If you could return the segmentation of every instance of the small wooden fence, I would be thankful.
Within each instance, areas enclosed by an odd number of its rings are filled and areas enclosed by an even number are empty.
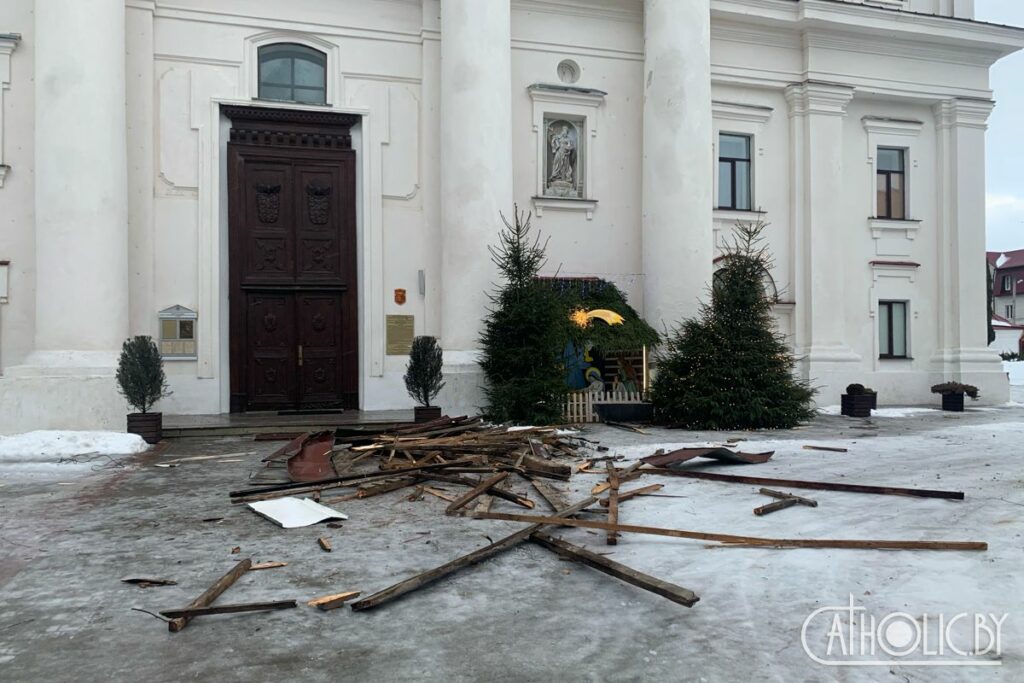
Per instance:
[[[595,392],[587,390],[571,391],[566,396],[564,415],[567,424],[591,423],[600,421],[593,406],[599,404],[636,404],[644,402],[644,396],[642,392],[623,392],[605,391]]]

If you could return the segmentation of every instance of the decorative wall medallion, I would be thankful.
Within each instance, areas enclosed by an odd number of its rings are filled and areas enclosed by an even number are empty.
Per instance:
[[[405,305],[407,298],[407,291],[403,288],[396,288],[394,291],[394,300],[397,305]]]
[[[323,225],[327,223],[329,218],[330,196],[332,189],[330,186],[322,186],[306,185],[307,199],[307,203],[309,222],[315,225]]]
[[[276,331],[278,327],[278,323],[276,315],[272,313],[267,313],[263,319],[263,323],[265,331],[270,332]]]
[[[324,316],[320,313],[316,313],[311,320],[311,325],[314,331],[320,332],[326,329],[326,320]]]
[[[557,74],[560,81],[566,84],[572,84],[578,82],[580,75],[580,68],[576,62],[570,59],[566,59],[559,63],[557,67]]]
[[[327,371],[323,368],[317,368],[313,374],[313,378],[316,382],[320,384],[324,383],[327,379]]]
[[[578,124],[565,119],[550,119],[545,121],[545,132],[547,143],[547,152],[545,162],[545,173],[544,196],[578,198],[583,196],[581,179],[579,174],[581,154],[579,128]]]
[[[263,223],[275,223],[278,221],[280,212],[280,197],[281,185],[257,184],[255,187],[256,192],[257,212],[259,220]]]

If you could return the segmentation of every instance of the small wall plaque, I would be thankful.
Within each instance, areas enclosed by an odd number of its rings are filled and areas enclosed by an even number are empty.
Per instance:
[[[160,311],[158,315],[160,326],[160,347],[161,355],[166,359],[195,359],[197,355],[196,326],[198,317],[196,312],[183,306],[177,305]]]
[[[406,355],[410,354],[414,333],[414,315],[386,315],[386,355]]]

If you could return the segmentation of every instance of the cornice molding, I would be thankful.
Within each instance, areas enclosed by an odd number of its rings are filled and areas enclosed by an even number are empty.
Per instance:
[[[995,101],[979,99],[955,98],[941,101],[934,106],[933,110],[936,117],[936,127],[941,130],[956,127],[986,130],[988,118],[995,105]]]
[[[918,120],[904,119],[898,119],[866,115],[861,118],[863,126],[868,133],[873,134],[917,136],[921,132],[924,122]]]
[[[622,7],[601,7],[591,4],[561,0],[512,0],[511,5],[512,11],[516,10],[588,18],[597,18],[614,21],[633,23],[643,23],[642,3],[637,3],[634,9]]]
[[[742,121],[764,124],[771,118],[774,108],[767,106],[719,101],[712,100],[712,117],[723,120]]]
[[[808,80],[801,83],[791,84],[785,88],[785,97],[790,107],[790,116],[804,116],[810,114],[838,116],[846,116],[846,107],[853,98],[855,89],[845,85]]]

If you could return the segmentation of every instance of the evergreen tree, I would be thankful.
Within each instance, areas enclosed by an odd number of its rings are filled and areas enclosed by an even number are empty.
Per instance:
[[[136,336],[126,340],[123,345],[116,374],[116,378],[120,392],[133,407],[141,413],[146,413],[160,399],[170,395],[162,363],[162,358],[156,345],[150,336]]]
[[[555,291],[537,280],[536,276],[545,263],[545,246],[538,237],[530,239],[530,215],[516,207],[512,224],[502,215],[504,227],[499,234],[498,245],[488,247],[502,281],[498,290],[490,295],[491,306],[485,319],[481,340],[482,355],[480,364],[486,379],[487,417],[495,421],[540,424],[556,423],[561,421],[566,390],[563,352],[567,342],[564,307]]]
[[[410,358],[404,380],[409,395],[422,406],[430,408],[431,402],[445,385],[442,372],[443,360],[443,353],[435,338],[431,336],[419,336],[414,338],[410,353]]]
[[[743,429],[790,428],[814,416],[811,401],[814,391],[807,383],[797,380],[793,373],[795,362],[782,335],[777,332],[772,315],[773,297],[764,290],[764,279],[772,265],[769,253],[761,244],[765,222],[739,223],[733,242],[725,251],[723,265],[715,275],[711,289],[711,303],[702,305],[697,317],[684,322],[669,334],[664,348],[659,356],[657,373],[651,388],[656,417],[660,422],[689,429]]]

